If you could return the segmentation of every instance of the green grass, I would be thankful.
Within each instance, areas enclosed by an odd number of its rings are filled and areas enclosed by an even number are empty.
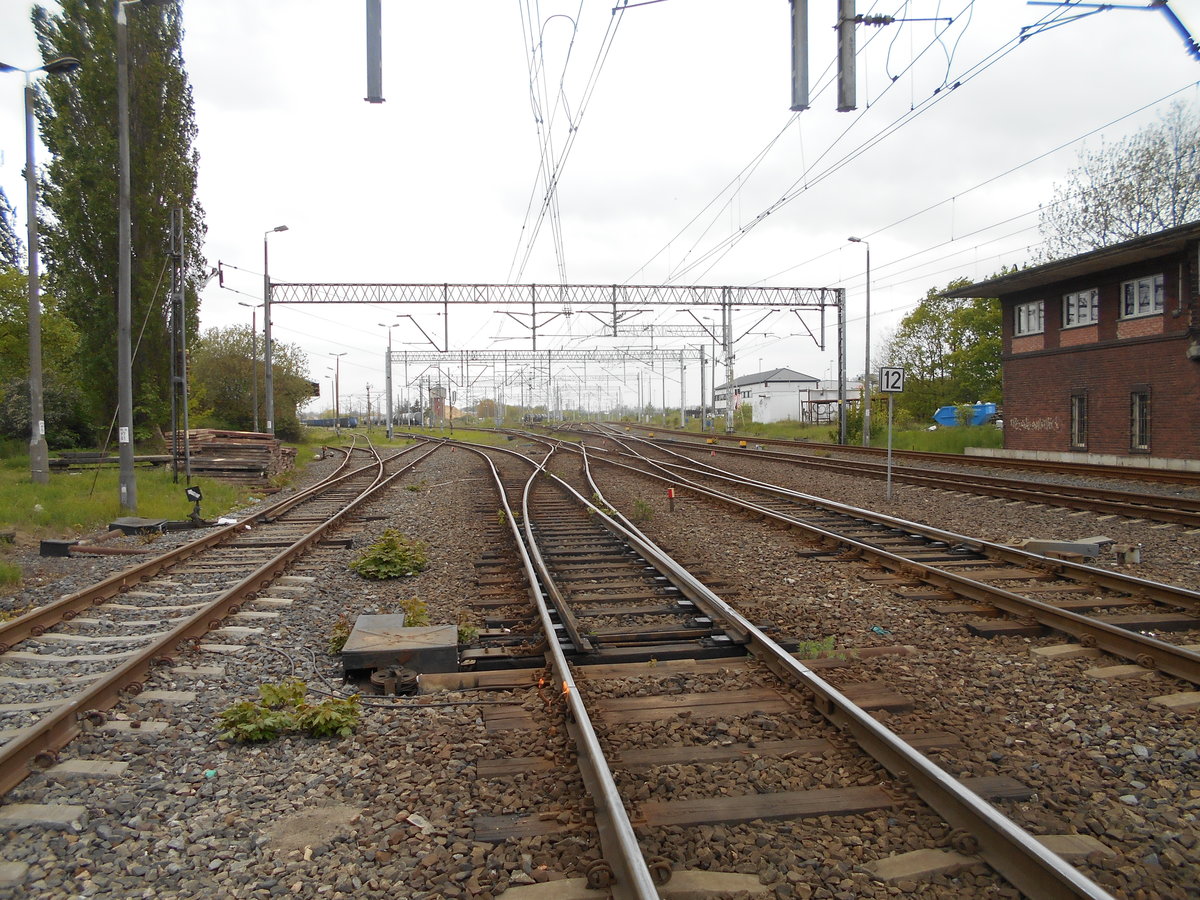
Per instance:
[[[895,431],[893,435],[893,449],[962,454],[967,447],[988,448],[1003,448],[1003,431],[990,425],[980,426],[960,426],[949,428],[939,428],[935,431],[915,430]],[[886,429],[882,435],[875,435],[875,445],[886,447]]]
[[[30,476],[28,455],[13,454],[0,459],[0,531],[16,531],[18,538],[67,538],[101,530],[122,514],[119,501],[119,470],[115,467],[68,472],[52,470],[48,485],[34,484]],[[148,518],[185,519],[192,513],[192,506],[183,493],[187,485],[181,470],[176,483],[169,467],[136,467],[137,515]],[[250,498],[263,498],[263,490],[207,477],[193,477],[190,483],[202,489],[201,515],[211,520],[247,504]],[[318,454],[323,441],[317,438],[297,445],[295,468],[272,478],[272,484],[284,487],[298,476]]]

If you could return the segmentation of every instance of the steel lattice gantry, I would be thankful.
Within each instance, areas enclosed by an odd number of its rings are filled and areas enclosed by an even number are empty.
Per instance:
[[[537,351],[538,303],[549,320],[580,308],[599,319],[614,337],[618,335],[621,322],[649,306],[669,306],[688,311],[704,307],[720,308],[727,384],[734,380],[732,314],[735,307],[785,311],[818,310],[822,321],[814,339],[823,350],[824,314],[829,306],[837,309],[839,406],[841,442],[845,442],[846,382],[845,336],[845,290],[840,288],[736,286],[501,284],[293,283],[267,283],[264,314],[270,322],[270,304],[387,304],[442,305],[445,309],[442,360],[449,349],[449,304],[477,304],[528,307],[532,353]],[[726,403],[726,431],[733,431],[732,404]]]

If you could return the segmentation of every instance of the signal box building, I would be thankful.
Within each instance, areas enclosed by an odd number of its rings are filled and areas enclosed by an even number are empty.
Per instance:
[[[1200,265],[1200,223],[1193,223],[975,284],[947,293],[951,298],[999,297],[1003,312],[1003,421],[1005,450],[1023,453],[1125,457],[1153,466],[1152,459],[1200,460],[1200,299],[1197,294]]]

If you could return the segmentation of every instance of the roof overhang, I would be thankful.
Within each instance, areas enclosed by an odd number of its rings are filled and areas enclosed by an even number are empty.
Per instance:
[[[943,296],[954,298],[998,297],[1130,265],[1156,258],[1183,252],[1190,243],[1200,239],[1200,221],[1116,244],[1073,257],[1041,265],[945,292]]]

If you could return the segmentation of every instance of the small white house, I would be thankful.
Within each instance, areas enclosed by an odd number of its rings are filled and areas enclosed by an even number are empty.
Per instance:
[[[768,423],[786,420],[802,421],[811,393],[820,387],[820,380],[813,376],[803,374],[787,368],[777,368],[772,370],[736,378],[732,383],[732,392],[729,383],[718,385],[715,390],[716,417],[724,417],[728,397],[732,394],[732,402],[735,411],[744,404],[752,405],[754,422]]]

